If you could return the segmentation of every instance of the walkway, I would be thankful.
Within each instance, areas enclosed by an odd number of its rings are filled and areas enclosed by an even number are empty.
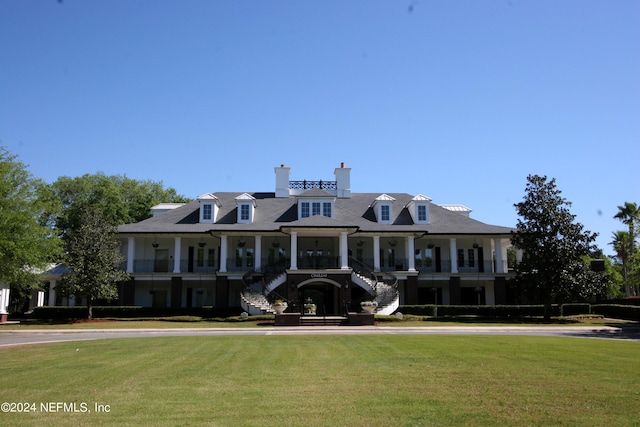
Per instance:
[[[529,336],[551,336],[629,340],[640,342],[640,328],[636,327],[586,326],[501,326],[407,327],[363,326],[356,327],[338,326],[308,327],[220,328],[143,329],[85,329],[81,330],[57,329],[25,330],[0,330],[0,347],[18,345],[117,338],[171,337],[176,336],[275,336],[298,335],[369,335],[373,334],[452,335],[506,335]]]

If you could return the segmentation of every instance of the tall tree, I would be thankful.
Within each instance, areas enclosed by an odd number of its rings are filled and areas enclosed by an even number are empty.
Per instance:
[[[96,173],[74,178],[64,176],[59,178],[52,185],[53,193],[60,203],[60,209],[55,215],[58,228],[65,234],[67,230],[77,229],[80,224],[79,217],[88,206],[100,209],[107,220],[115,224],[122,224],[141,221],[151,216],[150,208],[156,204],[164,202],[172,202],[183,203],[190,200],[185,197],[177,194],[174,188],[164,188],[160,182],[134,180],[123,176],[108,176],[102,173]]]
[[[628,280],[629,276],[628,266],[630,258],[630,244],[629,233],[625,231],[618,231],[613,233],[613,239],[610,243],[615,251],[617,259],[621,265],[623,281],[625,289],[626,296],[633,296],[635,292],[634,291]]]
[[[43,272],[49,263],[60,254],[60,243],[46,213],[53,209],[48,203],[49,199],[44,196],[48,187],[44,182],[35,178],[27,171],[26,166],[5,148],[0,145],[0,282],[9,283],[17,294],[25,296],[33,288],[41,286],[39,273]]]
[[[124,259],[117,249],[120,241],[115,237],[116,227],[104,214],[99,208],[86,207],[80,212],[79,219],[81,223],[77,229],[69,230],[65,238],[66,254],[64,258],[64,262],[69,271],[62,279],[59,285],[60,291],[64,294],[86,299],[88,309],[87,316],[89,320],[93,317],[92,309],[95,301],[99,299],[111,300],[118,297],[117,283],[127,280],[129,276],[118,267]]]
[[[613,218],[621,220],[624,224],[628,226],[628,231],[630,242],[630,256],[633,257],[635,250],[635,241],[637,237],[636,231],[636,227],[640,222],[640,207],[635,203],[629,202],[625,202],[624,205],[618,206],[618,212]]]
[[[628,226],[627,240],[628,246],[628,251],[625,264],[623,259],[623,267],[625,270],[625,284],[627,287],[627,296],[638,295],[640,291],[640,286],[637,282],[637,276],[640,270],[640,262],[636,253],[637,227],[640,226],[640,208],[636,203],[626,202],[618,207],[618,211],[614,218],[621,220],[624,224]]]
[[[561,196],[561,191],[557,189],[555,179],[547,180],[547,176],[528,175],[524,200],[514,205],[520,217],[517,224],[517,231],[512,234],[512,244],[523,251],[523,260],[516,268],[516,281],[520,288],[531,298],[537,299],[545,305],[545,319],[550,320],[552,304],[580,299],[584,299],[603,294],[605,290],[604,279],[601,274],[591,271],[588,265],[583,258],[592,254],[596,249],[593,243],[598,234],[583,230],[583,225],[574,221],[576,217],[568,211],[571,204]]]

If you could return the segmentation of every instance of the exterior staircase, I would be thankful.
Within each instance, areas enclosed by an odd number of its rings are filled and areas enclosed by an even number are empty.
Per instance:
[[[245,287],[241,293],[241,307],[250,315],[258,315],[274,313],[268,300],[262,293],[261,291],[255,290],[250,287]]]
[[[397,286],[397,277],[391,273],[387,272],[375,272],[365,264],[352,260],[354,267],[351,277],[352,281],[367,291],[377,304],[376,314],[389,315],[396,311],[399,306],[399,292]]]
[[[254,315],[273,314],[274,312],[271,308],[271,304],[265,295],[268,295],[286,280],[286,272],[275,275],[263,276],[261,281],[250,282],[255,272],[249,272],[252,274],[246,274],[244,278],[245,286],[241,292],[241,307],[250,315]]]
[[[368,294],[367,298],[377,302],[377,314],[389,315],[396,311],[399,305],[399,292],[397,286],[397,278],[393,274],[386,272],[375,272],[369,267],[355,260],[351,260],[354,265],[351,275],[352,282],[365,290]],[[243,278],[245,285],[241,293],[241,307],[250,315],[272,314],[271,303],[267,297],[282,284],[286,281],[287,276],[285,271],[281,271],[264,274],[253,271],[245,274]],[[303,316],[300,320],[311,324],[318,323],[326,325],[330,317],[322,316]],[[330,323],[337,324],[345,323],[346,319],[341,317],[332,318]]]

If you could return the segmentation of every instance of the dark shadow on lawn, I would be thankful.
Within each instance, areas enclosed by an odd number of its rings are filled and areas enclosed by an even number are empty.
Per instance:
[[[610,326],[618,329],[613,330],[607,329],[597,330],[598,325],[594,325],[594,327],[584,332],[576,332],[566,333],[565,336],[570,336],[584,338],[590,338],[613,339],[621,340],[640,341],[640,327],[637,323],[629,324],[612,323],[610,324],[601,326]]]

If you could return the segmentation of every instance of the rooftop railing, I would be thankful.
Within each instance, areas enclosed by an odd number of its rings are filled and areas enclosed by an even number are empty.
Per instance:
[[[337,181],[310,181],[304,180],[302,181],[289,181],[289,188],[295,190],[321,189],[324,190],[337,190]]]

